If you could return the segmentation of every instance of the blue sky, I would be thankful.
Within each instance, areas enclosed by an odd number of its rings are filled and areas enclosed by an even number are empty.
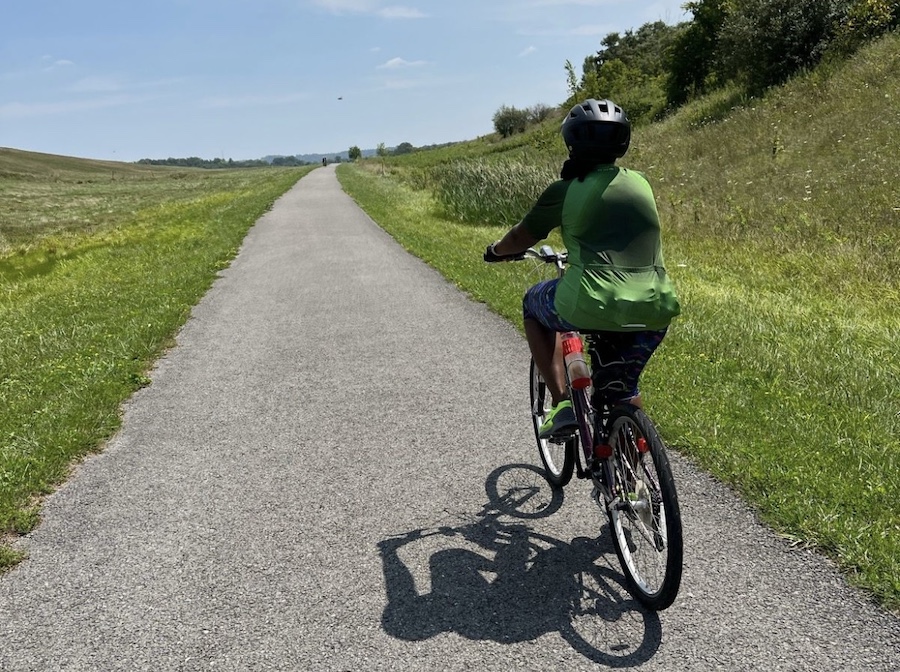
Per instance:
[[[492,132],[492,115],[503,105],[525,108],[537,104],[557,105],[567,97],[565,61],[571,61],[579,74],[585,57],[597,51],[604,36],[658,20],[673,24],[689,18],[677,0],[145,0],[5,0],[0,27],[0,146],[80,157],[132,161],[144,158],[186,157],[250,159],[272,154],[335,153],[356,145],[363,149],[409,142],[416,146],[471,139]]]

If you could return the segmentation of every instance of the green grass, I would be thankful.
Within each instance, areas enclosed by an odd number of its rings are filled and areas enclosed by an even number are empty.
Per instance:
[[[898,360],[900,288],[900,151],[900,37],[892,35],[866,49],[842,67],[814,72],[756,101],[728,92],[692,104],[665,122],[638,129],[626,165],[644,170],[654,185],[663,221],[667,261],[686,308],[644,376],[643,390],[650,409],[670,444],[737,489],[777,531],[823,551],[889,608],[900,609],[900,364]],[[38,521],[40,497],[65,478],[73,462],[102,445],[118,425],[120,402],[145,383],[148,368],[223,266],[232,258],[250,224],[303,173],[299,171],[196,171],[93,162],[0,149],[0,535],[26,532]],[[492,137],[387,160],[387,177],[380,177],[381,161],[338,169],[343,185],[387,231],[463,289],[518,324],[521,292],[538,277],[526,264],[483,265],[480,253],[517,217],[543,180],[552,180],[563,157],[556,120],[504,142]],[[14,548],[0,546],[0,567],[19,558]]]
[[[102,163],[0,150],[0,349],[0,537],[28,532],[38,522],[40,500],[66,477],[73,463],[101,446],[119,427],[121,403],[148,381],[147,372],[215,278],[236,253],[249,227],[303,174],[304,170],[187,171]],[[0,548],[0,567],[13,563],[21,556],[9,545]]]
[[[854,581],[892,609],[900,608],[900,317],[900,180],[900,36],[892,35],[866,49],[842,67],[813,73],[738,108],[733,92],[693,104],[665,122],[638,129],[625,165],[643,170],[654,184],[663,222],[666,260],[683,300],[684,312],[645,374],[642,390],[668,442],[741,493],[767,523],[789,538],[827,552]],[[360,165],[338,171],[346,190],[391,234],[469,293],[518,324],[520,294],[530,278],[514,265],[486,266],[479,259],[485,245],[500,236],[504,228],[533,193],[536,171],[550,179],[563,157],[561,144],[548,148],[544,128],[528,143],[520,138],[504,154],[502,144],[482,139],[470,146],[389,159],[386,179]],[[441,186],[447,175],[458,184]]]

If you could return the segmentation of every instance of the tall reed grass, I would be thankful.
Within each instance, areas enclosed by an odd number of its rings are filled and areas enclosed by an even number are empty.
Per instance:
[[[455,161],[445,165],[435,167],[432,176],[436,185],[435,192],[449,217],[465,222],[487,222],[503,226],[510,226],[518,221],[549,183],[556,177],[549,166],[531,164],[520,159],[493,161],[479,160]]]

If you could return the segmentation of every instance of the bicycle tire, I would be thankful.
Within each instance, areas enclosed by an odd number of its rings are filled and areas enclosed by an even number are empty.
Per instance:
[[[539,430],[551,408],[551,400],[544,381],[533,359],[530,365],[530,383],[531,413],[539,455],[545,469],[545,477],[552,487],[561,488],[568,484],[573,474],[577,444],[577,437],[570,438],[563,443],[542,439],[539,434]]]
[[[683,539],[681,515],[673,476],[663,443],[649,417],[640,409],[629,403],[611,409],[608,423],[612,448],[618,506],[607,507],[614,546],[631,593],[645,607],[654,611],[664,610],[673,603],[680,587],[683,565]],[[646,445],[646,452],[639,451],[638,445]]]

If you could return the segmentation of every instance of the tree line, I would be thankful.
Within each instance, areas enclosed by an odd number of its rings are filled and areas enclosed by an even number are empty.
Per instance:
[[[401,142],[396,147],[390,148],[386,147],[384,143],[379,143],[375,151],[375,155],[382,158],[388,156],[398,156],[411,153],[418,151],[436,149],[449,146],[457,143],[453,142],[425,145],[417,147],[408,142]],[[354,145],[349,148],[348,153],[348,157],[350,161],[354,161],[363,157],[364,153],[358,146]]]
[[[755,96],[801,72],[828,62],[841,62],[866,42],[900,27],[900,3],[896,0],[694,0],[683,5],[693,19],[673,26],[660,22],[648,23],[633,31],[609,33],[601,42],[601,49],[585,58],[580,78],[571,62],[565,63],[569,96],[564,108],[586,98],[612,98],[625,109],[634,123],[656,120],[696,98],[722,89],[730,89],[736,97]],[[495,132],[505,137],[539,121],[529,111],[502,106],[493,117]]]
[[[273,158],[269,161],[264,159],[244,160],[235,161],[231,158],[227,159],[217,158],[209,160],[196,157],[156,159],[143,158],[136,162],[139,164],[161,166],[172,166],[211,169],[252,168],[257,168],[273,166],[288,167],[310,165],[310,162],[304,161],[292,156],[279,156]]]

